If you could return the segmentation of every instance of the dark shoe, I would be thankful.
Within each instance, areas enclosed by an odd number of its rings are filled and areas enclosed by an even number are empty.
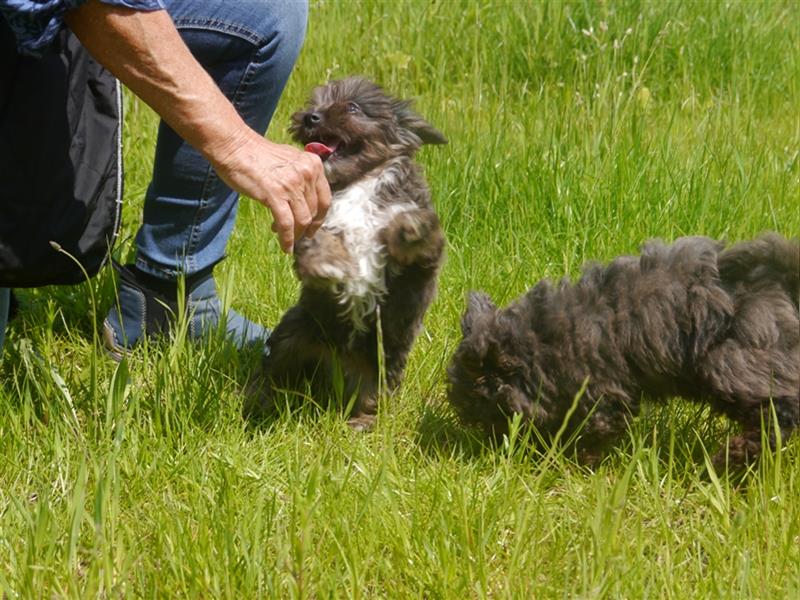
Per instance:
[[[112,307],[103,323],[103,343],[114,359],[119,360],[143,338],[168,332],[178,313],[177,285],[174,281],[162,280],[140,271],[133,265],[115,265],[120,275],[118,304]],[[185,307],[189,320],[188,338],[198,339],[211,332],[216,331],[223,316],[211,269],[187,277]],[[266,351],[270,331],[258,324],[252,322],[230,309],[225,316],[227,337],[240,348],[255,344],[262,345]]]

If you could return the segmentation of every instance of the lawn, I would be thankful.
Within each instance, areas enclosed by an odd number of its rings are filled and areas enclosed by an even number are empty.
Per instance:
[[[489,448],[459,426],[446,402],[445,366],[460,337],[459,320],[468,290],[483,289],[504,305],[542,277],[576,276],[583,262],[635,251],[646,238],[702,234],[736,241],[769,229],[796,236],[800,229],[800,7],[796,2],[689,2],[685,1],[559,2],[312,0],[308,39],[268,135],[288,143],[287,122],[315,84],[350,74],[365,74],[400,96],[416,98],[417,109],[448,136],[450,145],[424,148],[420,154],[448,240],[448,259],[400,393],[383,403],[374,433],[352,433],[337,410],[298,406],[259,428],[249,427],[241,418],[242,390],[257,358],[214,338],[192,345],[180,327],[171,338],[144,345],[119,365],[102,353],[95,331],[114,297],[111,270],[84,285],[21,291],[22,312],[10,330],[0,371],[0,597],[377,598],[800,598],[800,438],[766,459],[739,483],[707,474],[705,461],[735,430],[728,422],[684,401],[646,411],[634,424],[629,437],[592,471],[557,453],[534,456],[516,434],[500,448]],[[261,206],[246,199],[218,277],[228,302],[253,319],[273,325],[296,298],[298,286]],[[149,108],[126,95],[126,206],[117,259],[129,259],[151,166],[156,120]]]

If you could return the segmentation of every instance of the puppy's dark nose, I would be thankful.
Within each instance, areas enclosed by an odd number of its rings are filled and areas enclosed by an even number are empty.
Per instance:
[[[312,112],[306,114],[304,118],[304,123],[306,127],[313,127],[319,125],[322,119],[321,115],[316,112]]]

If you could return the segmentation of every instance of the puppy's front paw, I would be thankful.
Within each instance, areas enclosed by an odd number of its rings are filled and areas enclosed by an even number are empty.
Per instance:
[[[377,416],[368,414],[361,414],[350,417],[347,421],[348,426],[354,431],[361,432],[365,432],[370,431],[374,428]]]
[[[443,245],[443,237],[436,214],[428,210],[419,210],[399,214],[389,225],[383,233],[383,240],[389,254],[398,264],[405,265],[420,262],[433,262],[439,259]]]
[[[349,253],[344,247],[340,239],[336,236],[327,232],[318,232],[314,238],[300,240],[295,246],[295,269],[300,280],[304,282],[323,281],[342,281],[354,275],[355,269],[351,262]]]
[[[265,368],[246,385],[244,401],[242,407],[242,416],[249,422],[257,422],[265,419],[275,414],[274,394],[269,381],[269,377]]]

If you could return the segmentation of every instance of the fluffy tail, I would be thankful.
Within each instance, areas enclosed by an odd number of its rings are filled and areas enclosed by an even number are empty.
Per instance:
[[[742,283],[754,286],[765,283],[777,283],[786,290],[796,307],[800,302],[800,243],[799,239],[788,240],[775,233],[767,233],[755,240],[739,243],[722,252],[718,260],[719,273],[723,283],[729,284]]]

